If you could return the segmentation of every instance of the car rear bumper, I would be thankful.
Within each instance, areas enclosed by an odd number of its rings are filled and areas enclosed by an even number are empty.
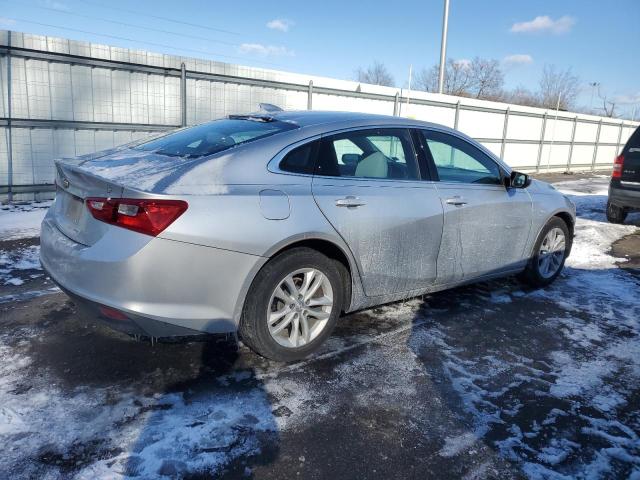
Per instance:
[[[618,187],[615,185],[610,185],[609,190],[609,201],[617,206],[636,209],[640,209],[640,189],[622,188]]]
[[[157,337],[203,333],[227,333],[237,330],[238,303],[244,296],[250,276],[262,262],[262,257],[143,235],[120,228],[114,227],[91,247],[74,242],[59,231],[51,215],[47,215],[42,223],[41,240],[41,263],[51,278],[83,308],[84,312],[105,321],[115,328],[133,334],[144,334]]]

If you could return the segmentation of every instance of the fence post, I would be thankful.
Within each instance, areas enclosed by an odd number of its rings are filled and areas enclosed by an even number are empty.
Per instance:
[[[595,167],[598,148],[602,123],[602,119],[599,120],[598,127],[596,136],[596,140],[594,148],[592,161],[591,172],[595,171]]]
[[[624,121],[622,121],[620,125],[620,128],[617,141],[617,147],[616,154],[617,156],[620,146],[622,137],[622,133],[624,128]]]
[[[503,161],[504,160],[504,156],[506,144],[507,134],[509,115],[510,111],[510,107],[507,107],[506,112],[505,110],[505,115],[503,127],[503,131],[501,148],[500,157]]]
[[[571,172],[571,168],[572,156],[575,140],[575,136],[578,119],[578,116],[575,116],[574,118],[571,137],[570,143],[569,150],[567,165],[565,173],[569,173]]]
[[[541,129],[540,141],[539,146],[537,158],[536,169],[536,173],[538,173],[540,169],[540,166],[545,134],[547,120],[548,112],[545,112],[543,116],[543,121]]]
[[[12,82],[11,49],[12,31],[8,31],[7,54],[7,101],[8,108],[7,113],[7,141],[8,179],[7,177],[8,191],[7,198],[9,203],[11,203],[13,199],[13,170],[12,147]]]
[[[308,90],[307,109],[308,110],[312,110],[312,106],[313,88],[313,81],[311,80],[309,81]]]
[[[454,123],[454,129],[458,129],[459,118],[460,106],[460,101],[458,101],[456,105]]]
[[[399,116],[399,92],[396,92],[395,96],[394,105],[393,116]]]
[[[186,83],[186,67],[184,62],[181,63],[180,91],[181,113],[181,126],[184,127],[187,125],[187,107],[186,90],[187,92]]]

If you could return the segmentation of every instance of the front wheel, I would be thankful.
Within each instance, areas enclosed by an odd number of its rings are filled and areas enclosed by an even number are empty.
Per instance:
[[[334,261],[315,250],[301,247],[292,249],[281,254],[269,261],[256,276],[248,292],[239,329],[240,335],[245,344],[262,356],[275,360],[287,362],[302,359],[317,349],[332,332],[342,308],[344,288],[340,271]]]
[[[561,273],[571,245],[572,238],[566,223],[558,217],[553,217],[545,226],[541,232],[536,242],[534,249],[534,253],[521,277],[526,282],[533,286],[538,287],[546,286],[553,282]]]
[[[608,201],[606,208],[606,215],[607,219],[610,223],[619,224],[623,223],[627,216],[627,211],[622,207],[620,207]]]

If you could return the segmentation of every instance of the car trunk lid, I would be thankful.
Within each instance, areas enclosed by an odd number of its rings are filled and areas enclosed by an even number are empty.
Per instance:
[[[122,197],[123,187],[106,179],[98,177],[82,170],[77,165],[56,161],[56,200],[53,207],[53,216],[59,230],[72,240],[85,245],[91,245],[98,241],[110,226],[95,220],[85,205],[85,198],[92,196],[118,198]]]

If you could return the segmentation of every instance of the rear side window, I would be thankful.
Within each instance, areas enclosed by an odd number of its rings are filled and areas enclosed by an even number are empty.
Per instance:
[[[315,160],[319,141],[313,141],[293,149],[282,159],[279,165],[280,170],[293,173],[304,174],[312,174],[315,166]]]
[[[417,180],[420,176],[410,136],[408,130],[402,129],[369,129],[348,132],[323,138],[318,153],[316,172],[318,175],[346,177],[409,180]]]
[[[140,150],[151,151],[164,155],[188,158],[195,158],[214,154],[242,144],[270,136],[285,131],[298,128],[295,124],[274,120],[266,121],[251,119],[238,119],[218,120],[180,130],[176,132],[139,145],[133,148]]]

